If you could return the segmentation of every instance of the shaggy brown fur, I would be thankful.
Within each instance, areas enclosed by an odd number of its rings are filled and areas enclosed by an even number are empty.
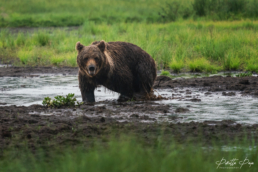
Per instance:
[[[82,97],[84,102],[95,102],[94,90],[98,85],[102,85],[111,90],[120,93],[120,100],[124,98],[130,99],[136,96],[145,96],[149,94],[153,85],[154,81],[156,77],[156,67],[155,62],[151,56],[139,47],[133,44],[124,42],[113,42],[95,41],[91,45],[87,46],[82,45],[79,41],[76,45],[76,50],[78,51],[77,62],[79,69],[79,86],[81,91]]]

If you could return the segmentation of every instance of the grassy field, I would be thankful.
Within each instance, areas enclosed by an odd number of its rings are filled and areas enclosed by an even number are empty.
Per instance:
[[[109,23],[124,22],[140,22],[144,21],[155,22],[159,21],[161,19],[158,13],[165,4],[166,0],[157,1],[153,0],[101,0],[97,1],[91,0],[72,0],[74,1],[66,0],[56,0],[54,4],[52,0],[28,0],[6,1],[5,0],[0,2],[0,27],[5,27],[30,26],[34,27],[43,26],[78,26],[83,24],[87,20],[93,21],[98,23],[105,22]]]
[[[101,0],[97,2],[93,0],[75,0],[71,1],[67,0],[58,0],[53,3],[49,0],[20,0],[16,1],[0,1],[0,60],[4,63],[10,61],[16,66],[76,66],[76,53],[74,50],[75,43],[80,40],[85,46],[96,40],[115,41],[124,41],[133,43],[141,47],[145,50],[156,60],[159,69],[171,69],[175,72],[185,71],[214,73],[218,71],[227,70],[244,70],[252,72],[258,72],[257,54],[258,22],[255,20],[258,16],[258,0],[229,0],[225,1],[215,0],[169,0],[162,0],[158,1],[152,0]],[[32,33],[28,27],[28,34],[20,33],[11,35],[9,27],[20,27],[22,26],[26,27],[73,26],[80,26],[78,30],[68,31],[64,31],[64,29],[40,29]]]
[[[10,27],[27,26],[31,27],[50,26],[81,26],[86,20],[93,21],[97,23],[117,23],[124,22],[128,23],[135,22],[140,22],[157,23],[174,21],[182,19],[187,19],[191,18],[195,20],[240,20],[244,18],[258,19],[258,0],[228,0],[224,1],[220,0],[161,0],[157,1],[153,0],[98,0],[97,2],[93,0],[55,0],[55,4],[50,0],[2,0],[0,3],[0,27]]]
[[[158,69],[162,70],[162,74],[169,76],[168,70],[175,72],[197,72],[214,73],[221,71],[241,70],[258,73],[258,9],[258,0],[150,0],[71,0],[0,0],[0,64],[7,63],[17,66],[68,66],[77,67],[75,45],[78,40],[84,45],[88,45],[96,40],[115,41],[124,41],[133,43],[145,50],[155,59]],[[70,144],[66,149],[49,147],[40,149],[35,147],[26,149],[25,145],[9,150],[0,150],[0,172],[23,171],[41,172],[46,171],[64,172],[69,171],[164,171],[219,171],[217,163],[223,159],[232,162],[233,158],[239,159],[232,166],[223,164],[219,167],[237,167],[226,169],[228,171],[257,171],[258,153],[254,142],[249,140],[242,144],[236,141],[226,145],[215,144],[211,145],[193,144],[171,142],[167,144],[158,139],[148,145],[142,144],[142,142],[129,136],[117,139],[105,141],[104,135],[101,141],[96,141],[91,149]],[[242,166],[238,163],[246,158],[255,163],[251,166],[246,164]],[[25,27],[18,30],[23,32],[16,32],[14,27]],[[69,28],[66,26],[79,26]],[[5,138],[8,145],[8,138]],[[64,148],[64,144],[59,146]],[[38,27],[33,29],[29,27]]]
[[[226,21],[216,22],[208,21],[199,22],[189,20],[163,24],[133,23],[121,23],[111,24],[103,23],[97,24],[91,21],[87,21],[82,26],[75,30],[69,31],[62,29],[51,29],[53,30],[40,29],[34,32],[13,34],[7,29],[2,29],[0,33],[0,56],[3,62],[7,62],[17,57],[20,59],[13,64],[17,66],[49,66],[53,65],[60,66],[76,66],[76,59],[75,42],[80,41],[83,45],[88,45],[95,40],[116,41],[124,41],[133,43],[141,47],[149,53],[156,61],[159,69],[171,69],[175,72],[186,71],[212,73],[223,70],[244,70],[254,72],[258,72],[258,31],[258,22],[249,20],[232,22]]]
[[[52,149],[49,151],[37,151],[33,153],[29,150],[20,150],[19,152],[5,151],[0,161],[0,172],[7,172],[11,171],[22,172],[24,171],[29,172],[49,172],[53,171],[57,172],[96,171],[107,171],[118,172],[122,171],[129,172],[139,171],[158,172],[175,171],[173,172],[192,171],[209,171],[209,172],[221,170],[234,171],[244,171],[246,172],[257,171],[256,165],[258,158],[257,149],[252,146],[236,144],[239,146],[232,145],[224,146],[213,145],[212,147],[204,147],[201,145],[197,145],[187,144],[183,145],[172,142],[168,145],[163,143],[161,140],[157,140],[156,147],[144,146],[140,141],[127,136],[107,142],[104,147],[97,144],[97,145],[90,149],[86,149],[82,147],[69,148],[65,149]],[[225,164],[225,160],[233,164]],[[222,165],[218,165],[221,161]],[[242,166],[241,161],[244,161]],[[249,165],[248,162],[253,164]]]

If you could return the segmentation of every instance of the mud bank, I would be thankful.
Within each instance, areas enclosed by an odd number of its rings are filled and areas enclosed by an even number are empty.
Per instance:
[[[159,76],[156,80],[154,86],[155,89],[177,88],[190,87],[199,88],[200,91],[207,91],[207,95],[210,92],[237,91],[241,91],[242,96],[243,95],[249,95],[258,96],[258,77],[254,76],[246,77],[232,77],[228,76],[228,77],[217,76],[198,78],[194,78],[186,79],[182,78],[173,80],[171,78],[164,76]],[[226,93],[224,93],[226,97],[227,96],[234,95],[234,93],[230,94]]]
[[[119,117],[104,117],[93,115],[89,117],[86,115],[74,115],[66,109],[48,109],[45,107],[38,105],[34,105],[27,107],[19,107],[15,106],[5,107],[0,107],[0,147],[2,150],[13,147],[19,148],[25,144],[34,149],[38,147],[51,148],[55,146],[75,145],[82,144],[89,147],[96,140],[103,142],[107,141],[111,137],[119,137],[119,135],[132,134],[146,143],[154,146],[161,135],[164,140],[169,142],[173,140],[180,143],[201,143],[205,145],[210,145],[213,141],[225,144],[229,141],[236,139],[240,142],[247,139],[257,141],[258,137],[257,133],[258,125],[246,125],[236,124],[232,121],[207,121],[200,123],[196,122],[184,123],[147,123],[138,122],[144,120],[144,116],[131,115],[132,121],[129,123],[120,121]],[[96,107],[88,105],[84,105],[79,108],[72,109],[73,113],[75,111],[82,110],[86,112],[86,114],[97,113],[110,113],[102,106]],[[151,113],[154,111],[158,111],[161,113],[166,113],[167,107],[166,105],[150,109],[150,105],[144,105],[137,111],[143,111],[146,113]],[[53,115],[40,115],[39,112],[56,111],[63,112],[63,116]],[[130,107],[135,108],[136,105],[131,104]],[[39,113],[32,113],[36,111]]]
[[[124,134],[132,134],[143,140],[146,144],[155,145],[159,137],[163,137],[168,142],[174,140],[180,143],[201,143],[205,145],[210,144],[214,141],[224,144],[235,139],[241,142],[242,140],[252,141],[253,138],[256,143],[258,137],[257,133],[258,125],[256,122],[256,117],[258,89],[258,77],[242,77],[244,78],[215,76],[211,77],[184,79],[182,78],[173,79],[163,76],[159,76],[155,82],[154,87],[159,95],[163,96],[167,99],[158,101],[147,101],[117,102],[112,96],[108,99],[105,97],[94,104],[84,104],[79,107],[55,109],[50,109],[40,105],[22,106],[5,106],[3,101],[0,107],[0,146],[2,150],[11,147],[20,147],[25,143],[31,148],[43,147],[50,148],[54,146],[73,145],[83,144],[89,146],[96,140],[104,142],[111,137],[117,137]],[[228,112],[232,113],[238,111],[243,118],[236,120],[227,120],[223,117],[217,120],[206,118],[210,116],[210,113],[204,115],[202,122],[197,114],[202,114],[203,109],[196,111],[202,107],[207,106],[206,109],[210,109],[211,107],[200,103],[210,101],[211,104],[215,103],[209,100],[218,99],[219,96],[226,97],[231,97],[234,99],[225,99],[219,100],[218,104],[222,104],[238,98],[248,102],[250,100],[243,98],[248,96],[255,100],[252,106],[246,106],[245,102],[240,102],[243,109],[249,108],[253,111],[242,111],[233,106],[230,107],[228,111],[222,111],[222,115]],[[78,89],[78,84],[75,82],[78,68],[18,68],[12,67],[10,68],[0,68],[0,76],[8,78],[5,76],[33,77],[52,74],[71,75],[74,77],[64,81],[71,84],[71,90]],[[242,119],[246,118],[245,112],[252,114],[248,120],[254,122],[250,125],[241,123]],[[1,90],[10,96],[9,90],[16,89],[16,87],[7,86],[9,88]],[[95,91],[101,96],[103,91],[99,88]],[[27,89],[28,85],[22,83],[22,89]],[[194,113],[195,117],[185,117],[190,113]],[[215,111],[212,109],[216,115],[218,116],[220,111]],[[52,82],[47,82],[47,87],[50,87]],[[13,98],[19,100],[19,95]],[[61,83],[53,82],[53,85]],[[183,120],[184,118],[188,119],[187,122]],[[56,92],[52,93],[54,97]]]

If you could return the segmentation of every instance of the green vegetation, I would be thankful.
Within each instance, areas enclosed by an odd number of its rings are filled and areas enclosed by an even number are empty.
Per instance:
[[[162,70],[160,75],[166,76],[170,76],[170,72],[168,71]]]
[[[80,41],[83,45],[88,45],[95,40],[116,41],[123,41],[130,42],[139,46],[145,50],[155,59],[158,69],[171,69],[175,72],[185,71],[212,72],[212,73],[223,70],[245,70],[253,72],[258,72],[258,32],[256,31],[258,27],[258,22],[253,21],[215,22],[196,22],[189,20],[171,23],[161,24],[135,23],[97,24],[94,22],[85,22],[83,26],[78,29],[68,31],[65,29],[44,29],[33,32],[26,33],[12,34],[9,30],[5,29],[0,31],[0,59],[5,63],[11,62],[16,66],[77,66],[76,59],[75,42]],[[18,56],[18,60],[13,60],[17,58]]]
[[[211,65],[209,61],[207,59],[203,58],[198,58],[196,59],[195,59],[189,62],[189,68],[191,72],[201,72],[212,73],[216,73],[219,69],[220,71],[220,67],[219,67],[215,65]]]
[[[56,0],[54,4],[51,0],[20,0],[12,1],[2,0],[0,3],[0,27],[16,27],[27,26],[31,27],[50,26],[81,26],[86,20],[98,23],[106,23],[108,24],[124,22],[126,23],[139,22],[158,23],[175,21],[183,19],[206,20],[239,20],[246,18],[257,19],[258,15],[258,0],[191,0],[136,0],[98,0],[100,1],[89,0],[85,1],[81,0]]]
[[[258,66],[257,59],[255,58],[249,58],[251,59],[247,60],[245,70],[258,73]]]
[[[172,69],[175,73],[179,73],[182,69],[184,66],[184,64],[183,60],[178,60],[172,59],[169,65],[170,69]]]
[[[258,158],[258,154],[257,149],[252,146],[241,147],[239,144],[237,147],[225,146],[219,146],[214,144],[212,147],[204,147],[200,145],[187,144],[183,145],[172,142],[168,145],[164,144],[162,141],[158,140],[156,146],[145,146],[140,142],[127,136],[114,141],[109,141],[103,146],[96,144],[92,149],[86,149],[78,146],[74,148],[69,147],[65,149],[53,149],[53,148],[46,152],[42,151],[37,151],[31,154],[29,150],[16,152],[17,151],[5,151],[0,161],[0,168],[1,172],[7,172],[11,171],[20,172],[24,171],[29,172],[53,172],[51,171],[60,172],[83,171],[109,171],[116,172],[125,171],[129,172],[140,171],[156,172],[161,171],[172,171],[176,172],[189,171],[217,171],[224,167],[228,167],[227,171],[244,171],[246,172],[257,171],[256,165]],[[218,163],[223,159],[230,161],[237,158],[236,164],[228,165],[223,164],[221,165],[215,164]],[[240,168],[239,162],[245,160],[246,157],[252,165],[245,164]]]
[[[244,73],[240,73],[235,76],[237,77],[243,77],[252,76],[252,73],[251,72],[248,72]]]
[[[50,99],[52,98],[46,97],[45,97],[42,103],[45,106],[49,107],[53,107],[58,108],[64,106],[75,106],[76,101],[76,97],[75,99],[74,94],[70,93],[69,94],[65,96],[67,97],[61,96],[57,96],[53,97],[56,99],[52,100]],[[78,105],[81,103],[77,102]]]
[[[48,0],[22,0],[17,1],[0,1],[0,28],[0,57],[1,63],[11,63],[15,66],[77,66],[76,61],[76,52],[74,48],[76,42],[81,41],[85,46],[96,40],[115,41],[124,41],[133,43],[141,47],[145,50],[154,58],[157,63],[158,69],[171,69],[177,73],[182,71],[209,72],[214,73],[221,70],[244,70],[254,72],[258,72],[258,65],[257,61],[258,53],[258,44],[257,37],[258,23],[256,20],[258,16],[258,0],[228,0],[224,1],[218,0],[162,0],[158,1],[152,0],[120,0],[101,0],[97,2],[93,0],[83,1],[75,0],[71,1],[65,0],[57,0],[54,4]],[[3,29],[6,27],[19,27],[21,26],[31,27],[68,26],[81,26],[78,28],[58,28],[33,30],[29,29],[24,32],[14,33],[12,29]]]
[[[238,70],[240,66],[241,60],[240,62],[240,58],[236,57],[238,56],[234,57],[233,53],[230,52],[228,55],[227,54],[224,60],[224,66],[223,66],[225,70]]]

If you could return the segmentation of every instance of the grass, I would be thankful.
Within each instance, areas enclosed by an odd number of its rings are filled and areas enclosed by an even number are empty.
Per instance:
[[[258,64],[255,58],[253,58],[249,59],[246,63],[247,63],[245,67],[245,70],[252,72],[254,72],[258,73]]]
[[[212,66],[211,62],[204,58],[196,58],[196,59],[189,61],[189,62],[188,66],[191,72],[199,72],[214,73],[219,72],[217,71],[221,70],[219,66],[213,65]]]
[[[179,73],[182,69],[184,66],[184,64],[183,60],[178,60],[172,59],[169,65],[170,69],[172,69],[175,73]]]
[[[258,2],[255,0],[230,0],[226,1],[216,0],[209,1],[205,0],[161,0],[157,1],[153,0],[98,0],[100,1],[89,0],[85,1],[81,0],[75,0],[71,1],[67,0],[56,0],[54,4],[49,0],[27,0],[7,1],[2,0],[0,3],[0,27],[22,27],[27,26],[31,27],[68,26],[81,26],[86,21],[97,23],[105,23],[109,24],[120,23],[146,22],[151,23],[158,23],[176,21],[184,19],[205,20],[230,20],[240,20],[248,18],[254,19],[258,19]],[[254,28],[253,24],[246,24],[245,28]]]
[[[102,23],[98,24],[94,22],[86,21],[83,26],[78,29],[67,31],[64,29],[40,29],[34,32],[13,34],[8,30],[4,29],[0,31],[0,57],[4,64],[16,57],[20,60],[15,62],[14,66],[76,66],[76,57],[77,53],[74,48],[77,41],[80,41],[82,44],[87,45],[96,40],[115,41],[123,41],[130,42],[139,46],[145,50],[155,59],[158,69],[171,69],[175,72],[185,71],[206,72],[216,72],[222,70],[245,70],[255,72],[258,70],[258,39],[257,41],[258,33],[255,28],[258,28],[258,22],[243,21],[225,22],[210,22],[201,21],[197,22],[191,20],[160,24],[138,23],[122,23],[112,24]]]
[[[26,26],[35,27],[62,26],[80,26],[87,20],[91,21],[95,23],[100,23],[104,22],[109,23],[115,23],[124,22],[128,23],[135,22],[144,22],[142,21],[157,22],[161,18],[158,13],[163,5],[167,0],[156,1],[154,0],[147,0],[149,1],[141,0],[140,1],[132,0],[128,1],[124,0],[117,1],[119,0],[100,0],[97,2],[93,0],[82,1],[80,0],[75,0],[71,1],[67,0],[56,0],[54,4],[49,0],[20,0],[16,1],[0,1],[0,27],[22,27]]]
[[[109,141],[103,146],[96,144],[90,150],[79,146],[73,148],[68,146],[66,149],[52,149],[48,151],[37,151],[33,153],[28,150],[20,150],[18,154],[16,151],[4,151],[2,158],[0,160],[0,172],[14,171],[18,172],[22,171],[31,172],[38,172],[53,171],[57,172],[84,171],[125,171],[129,172],[138,171],[147,171],[151,172],[166,171],[172,171],[176,172],[187,171],[217,171],[224,167],[228,167],[227,171],[257,171],[256,164],[258,159],[257,150],[254,145],[250,146],[248,144],[235,146],[234,145],[228,146],[214,145],[211,147],[206,147],[196,144],[188,144],[182,145],[172,141],[169,145],[165,144],[160,140],[157,140],[156,146],[144,146],[140,141],[127,136]],[[236,164],[231,166],[223,164],[218,167],[218,163],[223,159],[230,161],[237,158]],[[253,165],[244,165],[240,168],[239,162],[244,160],[246,157],[250,163],[253,162]]]
[[[170,76],[170,73],[171,72],[167,71],[162,70],[160,75],[166,76]]]
[[[223,66],[225,70],[238,70],[240,67],[241,61],[239,57],[233,55],[235,54],[230,52],[228,55],[227,54],[224,60],[224,66]]]
[[[240,73],[235,76],[237,77],[243,77],[252,76],[252,72],[248,72],[246,73]]]
[[[43,31],[39,31],[38,33],[34,35],[34,40],[36,45],[43,46],[45,46],[51,43],[50,42],[49,34]]]

